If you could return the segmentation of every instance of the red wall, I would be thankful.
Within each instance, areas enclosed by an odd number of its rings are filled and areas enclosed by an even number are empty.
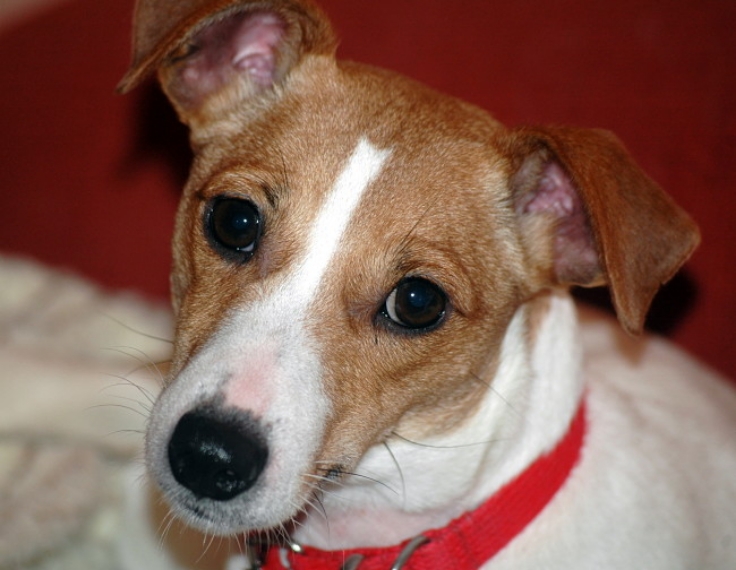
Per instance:
[[[341,56],[395,69],[486,108],[506,124],[560,123],[611,128],[626,142],[636,159],[701,223],[704,244],[683,273],[656,301],[652,325],[732,377],[736,377],[735,322],[736,168],[736,4],[730,0],[683,1],[623,0],[613,2],[522,0],[515,2],[414,0],[322,1],[341,35]],[[0,251],[24,253],[53,264],[74,269],[111,287],[134,288],[156,296],[166,296],[172,218],[187,159],[185,134],[160,96],[148,87],[122,98],[112,92],[128,61],[132,0],[72,0],[0,35]]]

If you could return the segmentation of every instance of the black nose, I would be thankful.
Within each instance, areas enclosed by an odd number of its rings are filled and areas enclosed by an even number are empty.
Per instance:
[[[253,486],[265,468],[268,450],[248,419],[235,417],[224,420],[217,418],[218,414],[208,410],[195,410],[184,415],[177,424],[168,446],[168,459],[174,477],[179,483],[193,492],[197,497],[223,501],[231,500]]]

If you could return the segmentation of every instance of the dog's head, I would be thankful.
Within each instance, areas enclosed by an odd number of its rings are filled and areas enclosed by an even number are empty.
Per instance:
[[[153,412],[147,438],[147,465],[177,512],[195,525],[217,533],[276,527],[307,508],[316,489],[353,471],[363,455],[397,429],[407,435],[451,431],[469,415],[495,375],[508,325],[521,305],[551,289],[608,284],[619,317],[626,330],[638,332],[655,291],[686,259],[699,239],[693,223],[636,167],[620,143],[608,132],[562,128],[505,128],[482,111],[387,72],[336,60],[334,36],[326,19],[310,2],[298,0],[140,0],[136,13],[134,62],[121,87],[127,91],[154,69],[182,120],[190,126],[195,160],[177,216],[172,287],[178,321],[172,375]]]

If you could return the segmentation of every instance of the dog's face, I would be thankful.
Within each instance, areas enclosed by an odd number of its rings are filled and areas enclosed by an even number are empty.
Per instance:
[[[162,84],[191,131],[196,158],[177,216],[172,283],[178,321],[172,375],[152,414],[147,439],[147,465],[176,511],[194,525],[219,534],[278,527],[308,509],[315,492],[358,471],[361,458],[393,433],[417,439],[455,430],[469,417],[496,374],[508,325],[521,306],[549,288],[609,281],[624,325],[638,329],[654,289],[689,253],[696,240],[690,223],[633,164],[617,142],[605,134],[558,129],[508,131],[483,112],[391,74],[335,60],[329,24],[308,2],[259,2],[255,11],[244,1],[209,9],[200,5],[173,17],[156,2],[142,2],[138,9],[139,51],[131,82],[148,68],[158,66]],[[636,233],[655,225],[663,245],[642,244]],[[644,270],[627,259],[636,249],[654,262]],[[627,222],[601,220],[612,210]],[[678,242],[670,260],[661,252]]]
[[[206,405],[213,415],[242,414],[268,453],[265,469],[252,489],[226,502],[195,500],[204,519],[216,517],[218,528],[271,527],[294,515],[294,507],[303,505],[320,482],[352,472],[363,453],[398,429],[405,437],[423,437],[416,433],[450,429],[468,415],[492,375],[504,331],[526,290],[519,239],[504,221],[514,214],[506,188],[505,163],[486,143],[499,126],[458,103],[427,93],[425,102],[411,97],[413,84],[351,68],[343,70],[327,59],[319,72],[305,75],[304,82],[258,117],[231,126],[232,132],[203,143],[178,215],[175,254],[174,289],[179,318],[173,382],[156,407],[149,437],[149,462],[166,488],[177,489],[166,454],[171,434],[183,414]],[[468,237],[467,227],[487,227],[487,231]],[[439,131],[430,133],[416,125],[417,120]]]

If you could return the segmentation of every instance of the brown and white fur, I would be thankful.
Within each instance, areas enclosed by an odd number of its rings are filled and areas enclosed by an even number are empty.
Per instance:
[[[713,375],[661,341],[647,339],[639,346],[600,322],[586,329],[587,354],[568,287],[608,285],[622,328],[638,334],[654,293],[686,260],[699,241],[696,226],[634,163],[618,140],[607,132],[557,127],[507,129],[483,111],[386,71],[335,59],[335,39],[325,16],[310,2],[298,0],[139,0],[135,15],[134,60],[120,88],[128,91],[154,70],[190,134],[195,158],[176,219],[172,289],[178,324],[171,375],[153,411],[147,433],[146,465],[176,514],[195,527],[220,535],[276,528],[301,543],[327,549],[394,544],[446,523],[481,503],[561,439],[582,397],[588,398],[589,426],[582,459],[563,489],[532,524],[484,568],[732,568],[736,560],[736,395]],[[245,491],[228,500],[201,498],[173,476],[167,449],[183,416],[196,410],[233,429],[258,448],[263,465]],[[250,201],[262,226],[249,252],[237,254],[213,243],[208,220],[218,196]],[[408,277],[435,284],[445,305],[436,323],[415,330],[396,322],[395,291]]]

